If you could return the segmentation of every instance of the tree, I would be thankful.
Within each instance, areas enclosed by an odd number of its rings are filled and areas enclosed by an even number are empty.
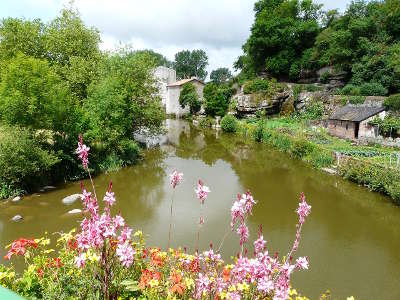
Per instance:
[[[120,140],[127,139],[132,139],[134,131],[142,128],[146,128],[154,132],[160,129],[164,116],[161,104],[161,100],[157,95],[152,72],[154,65],[154,61],[149,53],[121,51],[111,55],[105,60],[105,65],[101,73],[101,80],[91,85],[89,89],[89,96],[87,100],[84,104],[84,108],[90,127],[87,134],[92,140],[114,146],[118,144]]]
[[[63,131],[64,126],[69,121],[69,109],[74,106],[74,101],[67,86],[56,72],[51,68],[46,60],[29,57],[21,54],[7,61],[7,66],[3,68],[1,75],[2,80],[0,84],[0,116],[2,121],[11,125],[17,125],[35,129],[48,129],[54,132],[59,131]]]
[[[196,77],[201,80],[205,80],[207,76],[207,71],[205,70],[208,64],[208,56],[204,50],[194,50],[192,51],[188,50],[184,50],[175,54],[175,58],[174,67],[176,71],[177,78],[182,79],[187,78]]]
[[[74,95],[83,100],[87,95],[87,89],[91,82],[96,79],[98,75],[97,71],[99,67],[102,57],[99,47],[100,39],[100,35],[98,30],[94,28],[89,28],[85,25],[78,12],[72,8],[66,8],[61,11],[60,15],[50,22],[45,28],[44,35],[47,57],[51,64],[55,66],[57,71],[69,84]]]
[[[182,89],[180,93],[179,102],[182,108],[184,108],[188,105],[190,109],[190,113],[193,114],[197,113],[200,109],[201,108],[201,104],[197,93],[196,88],[193,84],[189,82],[184,84]]]
[[[161,54],[154,51],[150,49],[147,49],[143,50],[137,50],[136,53],[141,54],[141,53],[146,54],[147,54],[153,58],[156,66],[164,66],[169,68],[173,68],[173,63],[166,58],[166,57]]]
[[[255,20],[252,26],[250,36],[243,46],[244,56],[235,65],[240,68],[250,69],[254,74],[265,70],[274,76],[285,78],[289,76],[297,80],[301,67],[301,59],[305,51],[313,46],[316,37],[320,30],[318,21],[320,16],[321,5],[313,4],[311,0],[261,0],[255,3]]]
[[[224,116],[226,113],[229,107],[230,100],[235,91],[232,88],[221,85],[218,85],[212,82],[207,84],[204,88],[203,95],[204,93],[204,98],[205,110],[206,114],[214,117],[217,116]]]
[[[219,68],[217,69],[212,71],[210,75],[210,78],[214,83],[219,84],[224,83],[231,79],[232,77],[232,75],[229,69],[227,68]]]
[[[245,54],[236,65],[242,69],[250,69],[254,73],[266,70],[274,76],[283,77],[287,76],[291,73],[292,77],[298,76],[300,60],[302,56],[302,52],[311,47],[314,39],[319,30],[317,20],[318,18],[319,6],[314,5],[309,1],[284,1],[260,1],[255,4],[256,17],[252,28],[250,37],[243,47]]]

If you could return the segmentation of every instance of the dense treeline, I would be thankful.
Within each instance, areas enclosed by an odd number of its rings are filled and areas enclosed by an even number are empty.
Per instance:
[[[354,86],[361,86],[373,93],[379,94],[396,93],[400,91],[400,4],[399,0],[371,1],[356,0],[351,2],[344,13],[340,14],[337,10],[323,11],[321,5],[315,4],[310,0],[261,0],[255,3],[255,20],[252,26],[250,36],[243,46],[244,53],[235,63],[235,68],[240,70],[243,77],[251,78],[263,72],[279,79],[288,79],[296,81],[303,76],[326,66],[333,66],[339,70],[347,72],[348,76],[347,81]]]
[[[150,50],[136,51],[124,49],[109,53],[101,52],[99,48],[100,36],[97,29],[87,27],[74,9],[66,8],[52,21],[44,23],[40,20],[31,20],[8,18],[1,20],[0,27],[0,170],[0,198],[26,191],[30,191],[42,185],[61,180],[81,177],[83,171],[76,161],[75,152],[79,133],[83,134],[84,138],[92,147],[92,166],[94,172],[115,168],[135,162],[140,151],[133,138],[133,132],[144,127],[152,131],[159,130],[164,116],[152,74],[155,66],[168,63],[164,57]]]

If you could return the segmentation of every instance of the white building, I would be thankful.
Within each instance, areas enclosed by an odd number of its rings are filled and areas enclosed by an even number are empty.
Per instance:
[[[158,82],[159,83],[160,95],[167,114],[173,114],[177,116],[188,114],[190,110],[188,106],[184,108],[180,107],[179,99],[180,93],[185,83],[192,83],[195,87],[200,100],[201,102],[203,99],[203,93],[204,83],[198,79],[194,77],[187,79],[176,81],[176,74],[175,70],[165,67],[160,66],[155,69],[154,75]]]
[[[157,80],[161,98],[162,98],[162,103],[165,108],[167,97],[167,86],[172,83],[176,82],[176,71],[167,67],[161,66],[160,66],[156,68],[154,72],[154,76]]]

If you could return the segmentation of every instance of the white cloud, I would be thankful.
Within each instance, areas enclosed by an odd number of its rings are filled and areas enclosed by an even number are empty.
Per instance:
[[[75,0],[74,4],[79,10],[84,21],[87,25],[96,27],[100,30],[102,38],[101,48],[110,50],[116,48],[120,42],[132,45],[134,49],[141,49],[150,48],[161,53],[173,61],[175,53],[184,49],[204,49],[209,57],[209,64],[208,71],[221,67],[232,67],[233,62],[241,53],[241,46],[246,40],[250,33],[250,28],[254,20],[253,8],[255,0],[115,0]],[[35,18],[39,17],[47,21],[55,16],[64,4],[68,4],[70,0],[14,0],[12,1],[0,1],[0,17],[18,17]],[[351,0],[316,0],[317,2],[325,4],[325,10],[339,7],[342,12]]]

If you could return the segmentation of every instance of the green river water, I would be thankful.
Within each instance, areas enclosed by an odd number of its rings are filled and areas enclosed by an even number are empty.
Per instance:
[[[304,226],[298,255],[309,255],[310,269],[306,271],[296,272],[292,282],[295,287],[312,300],[329,288],[337,300],[353,295],[357,299],[400,299],[400,209],[392,204],[389,199],[335,176],[325,174],[264,145],[244,142],[238,137],[214,131],[200,131],[184,121],[167,120],[167,131],[160,146],[144,151],[144,158],[138,165],[95,177],[95,183],[98,195],[104,193],[111,179],[117,199],[116,212],[120,211],[134,231],[140,228],[148,237],[147,244],[163,247],[167,246],[171,192],[168,175],[175,169],[184,173],[184,181],[175,191],[173,246],[185,246],[192,250],[195,243],[199,213],[199,202],[195,197],[194,188],[198,179],[202,179],[211,190],[203,211],[205,222],[201,232],[200,241],[202,249],[206,249],[211,241],[217,247],[229,227],[230,219],[230,208],[237,193],[249,189],[258,202],[248,222],[252,240],[256,238],[258,225],[263,223],[263,230],[269,252],[278,251],[281,256],[287,253],[295,236],[296,210],[300,193],[304,192],[313,211]],[[79,181],[58,186],[54,191],[27,196],[17,203],[9,201],[0,204],[0,254],[2,258],[5,253],[4,247],[17,237],[41,237],[45,231],[51,233],[78,227],[82,215],[68,215],[67,211],[81,207],[79,201],[66,207],[61,200],[66,196],[80,192]],[[225,240],[222,251],[227,260],[239,250],[237,236],[232,233]],[[10,220],[17,213],[25,218],[19,223]]]

